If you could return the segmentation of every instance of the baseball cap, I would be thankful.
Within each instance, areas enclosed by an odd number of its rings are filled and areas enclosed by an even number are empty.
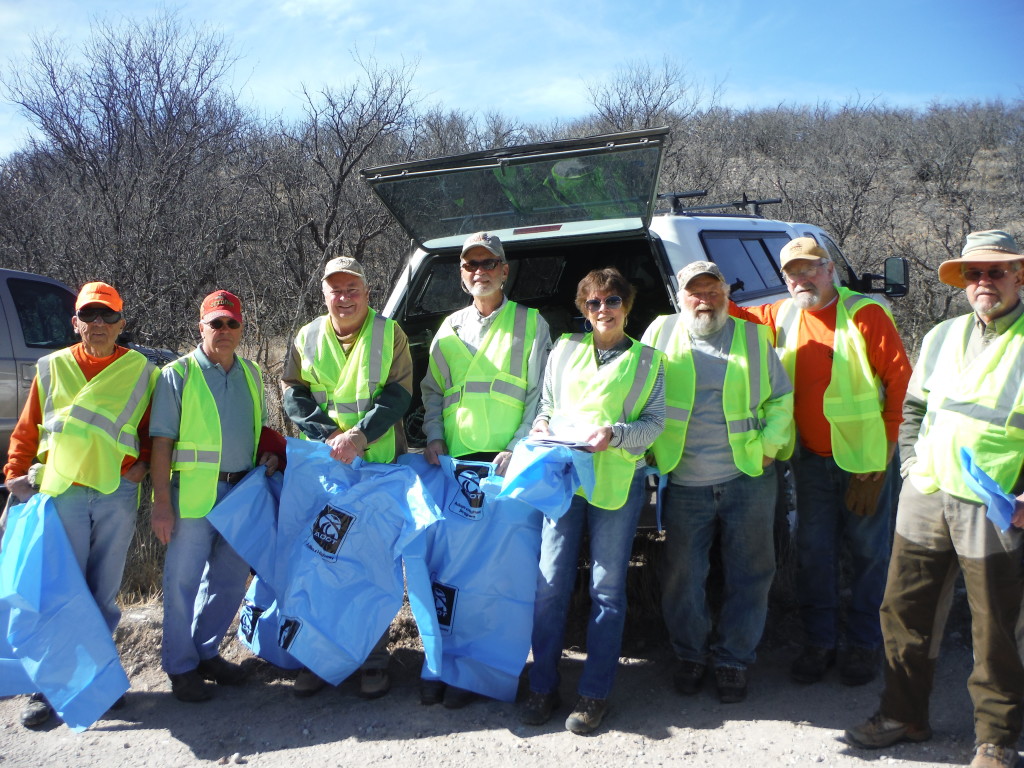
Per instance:
[[[780,251],[780,269],[784,269],[790,262],[798,260],[830,260],[829,254],[811,237],[800,237],[789,241]]]
[[[205,297],[201,307],[201,320],[205,322],[220,317],[229,317],[242,323],[242,312],[240,299],[235,295],[225,290],[217,290]]]
[[[678,284],[680,288],[684,288],[695,278],[702,275],[710,275],[723,283],[727,283],[720,269],[715,263],[706,261],[699,261],[689,264],[679,271],[677,275]]]
[[[325,267],[324,275],[322,279],[325,280],[330,276],[337,273],[348,273],[359,277],[365,280],[365,277],[362,266],[356,259],[349,257],[337,257],[328,261]]]
[[[503,246],[498,236],[490,234],[486,232],[478,232],[468,237],[463,246],[460,255],[465,255],[471,248],[483,248],[492,254],[503,262],[505,262],[506,258]]]
[[[87,283],[83,285],[76,299],[75,307],[76,311],[87,305],[98,304],[105,306],[114,311],[119,312],[123,310],[123,302],[118,292],[109,284],[97,281]]]

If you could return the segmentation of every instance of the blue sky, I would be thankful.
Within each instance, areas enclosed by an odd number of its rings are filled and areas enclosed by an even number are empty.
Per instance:
[[[234,73],[242,99],[269,114],[296,115],[302,86],[342,85],[356,76],[352,51],[373,55],[382,66],[416,63],[414,85],[422,100],[465,110],[494,110],[525,121],[569,120],[589,112],[586,83],[606,79],[627,60],[646,59],[657,66],[666,55],[685,68],[692,80],[709,88],[719,84],[722,103],[738,108],[871,100],[893,106],[923,107],[934,101],[1024,99],[1024,56],[1021,39],[1024,22],[1024,0],[681,0],[561,2],[557,0],[443,0],[439,3],[367,0],[187,0],[165,3],[197,26],[225,33],[239,58]],[[26,54],[31,34],[57,32],[74,51],[89,32],[90,21],[98,16],[113,20],[156,13],[157,4],[138,0],[0,0],[0,71],[7,71],[13,58]],[[0,102],[0,157],[20,147],[29,126],[12,105]]]

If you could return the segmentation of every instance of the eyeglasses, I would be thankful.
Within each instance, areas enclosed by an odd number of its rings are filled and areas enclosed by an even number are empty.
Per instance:
[[[345,298],[353,298],[357,297],[362,293],[363,289],[362,287],[354,287],[356,288],[342,289],[330,289],[327,293],[332,299]]]
[[[971,283],[978,282],[986,274],[990,280],[995,281],[999,280],[1006,276],[1011,270],[1005,268],[991,267],[986,270],[976,269],[978,268],[962,269],[962,275],[966,281]]]
[[[602,306],[608,309],[617,309],[622,306],[623,300],[620,296],[614,295],[601,299],[590,299],[585,301],[584,304],[587,310],[592,313],[600,310]]]
[[[815,277],[825,266],[827,262],[822,262],[818,264],[798,271],[791,271],[783,270],[783,276],[790,282],[797,282]]]
[[[86,307],[76,311],[76,315],[80,321],[87,324],[92,323],[99,319],[106,324],[114,324],[120,321],[122,317],[122,313],[103,307]]]
[[[205,322],[212,330],[222,330],[225,326],[233,330],[237,329],[241,326],[240,322],[232,318],[216,318],[215,320]]]
[[[475,260],[469,260],[462,262],[461,266],[463,270],[471,273],[480,269],[487,272],[494,270],[498,265],[503,263],[500,259],[494,258],[493,259]]]

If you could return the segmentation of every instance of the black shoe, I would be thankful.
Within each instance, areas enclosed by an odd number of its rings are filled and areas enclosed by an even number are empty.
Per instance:
[[[444,692],[443,701],[443,706],[448,709],[461,709],[469,704],[479,698],[479,694],[474,692],[449,685]]]
[[[819,682],[824,676],[827,670],[835,664],[836,658],[836,649],[809,645],[804,647],[800,654],[791,665],[790,674],[792,679],[798,683],[809,684]]]
[[[561,706],[560,696],[557,691],[549,693],[538,693],[530,690],[520,710],[520,723],[537,726],[545,724],[551,717],[555,709]]]
[[[424,705],[434,705],[442,702],[445,694],[446,684],[440,680],[432,679],[421,679],[419,685],[420,703]]]
[[[584,696],[580,696],[572,712],[565,722],[565,728],[576,735],[586,735],[591,733],[599,727],[609,708],[608,699],[597,699]]]
[[[744,701],[747,696],[747,672],[745,668],[730,666],[720,666],[715,668],[715,676],[718,696],[721,703],[736,703]]]
[[[20,722],[24,727],[32,729],[38,728],[47,723],[54,714],[52,708],[42,693],[33,693],[24,707],[20,715]]]
[[[180,702],[196,703],[206,701],[212,697],[210,691],[197,668],[186,673],[168,675],[171,683],[172,693]]]
[[[857,686],[864,685],[874,680],[877,676],[881,660],[881,649],[871,649],[854,646],[847,650],[840,664],[839,674],[841,683],[848,686]]]
[[[200,661],[197,670],[204,680],[215,681],[218,685],[233,686],[242,685],[247,676],[240,666],[227,661],[218,655],[208,659]]]
[[[700,691],[708,667],[703,663],[679,660],[674,668],[672,678],[674,687],[677,692],[684,695],[695,695]]]

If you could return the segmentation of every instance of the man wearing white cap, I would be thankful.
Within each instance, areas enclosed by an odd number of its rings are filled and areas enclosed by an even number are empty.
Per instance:
[[[837,285],[832,262],[827,252],[811,237],[799,237],[783,246],[779,263],[791,297],[767,306],[733,309],[734,315],[770,324],[776,331],[776,347],[794,385],[794,415],[798,440],[778,457],[786,460],[792,453],[797,495],[797,590],[806,643],[789,670],[792,678],[799,683],[816,683],[836,661],[839,643],[839,546],[844,538],[852,555],[851,599],[845,615],[845,650],[840,659],[840,681],[847,685],[863,685],[876,677],[881,656],[881,633],[877,611],[883,594],[890,546],[890,524],[896,474],[893,462],[904,394],[912,370],[889,310],[872,298]]]
[[[336,257],[326,264],[321,286],[328,314],[319,317],[299,330],[286,358],[282,381],[284,410],[306,438],[328,443],[332,457],[345,464],[358,457],[373,462],[392,462],[397,454],[406,452],[402,419],[411,401],[413,371],[407,336],[394,320],[381,316],[369,307],[369,293],[362,265],[352,257]],[[390,688],[386,632],[361,668],[360,695],[368,699],[384,696]],[[293,691],[298,696],[310,696],[323,688],[326,682],[305,668],[298,674]]]
[[[468,237],[462,248],[459,264],[459,278],[463,290],[473,298],[472,304],[446,318],[431,343],[429,369],[421,384],[424,413],[423,428],[428,442],[424,454],[428,462],[438,465],[440,455],[495,463],[496,473],[503,475],[516,442],[529,434],[539,401],[544,366],[551,347],[549,326],[536,310],[508,300],[503,291],[510,269],[501,240],[495,235],[481,231]],[[470,697],[454,689],[445,694],[442,684],[426,680],[421,688],[421,700],[425,705],[442,701],[451,708],[462,707]]]
[[[907,478],[900,495],[895,538],[881,615],[886,654],[885,685],[878,712],[865,723],[846,732],[847,741],[857,746],[882,749],[900,741],[920,742],[931,738],[928,705],[940,643],[955,577],[962,573],[971,610],[974,669],[967,683],[974,705],[976,752],[971,768],[1007,768],[1018,765],[1017,746],[1024,716],[1024,672],[1014,636],[1024,590],[1022,563],[1024,508],[1024,311],[1019,294],[1024,278],[1024,258],[1011,235],[995,230],[968,234],[961,258],[944,262],[939,269],[940,281],[963,289],[974,312],[941,323],[926,335],[907,394],[900,443],[903,471]],[[971,452],[974,478],[987,475],[988,493],[970,483],[962,449]],[[992,501],[1002,496],[1006,511],[1001,520]]]
[[[792,432],[793,388],[772,346],[770,329],[728,316],[729,287],[716,264],[696,261],[678,272],[680,313],[655,319],[642,340],[666,353],[665,370],[666,429],[652,445],[659,472],[669,477],[662,516],[666,533],[666,569],[662,593],[663,613],[677,661],[672,677],[675,689],[686,696],[698,693],[710,663],[722,703],[742,702],[747,692],[747,668],[754,660],[767,615],[768,595],[775,569],[772,533],[777,482],[774,458],[789,442]],[[725,587],[714,633],[706,590],[710,550],[717,530],[720,534]]]

